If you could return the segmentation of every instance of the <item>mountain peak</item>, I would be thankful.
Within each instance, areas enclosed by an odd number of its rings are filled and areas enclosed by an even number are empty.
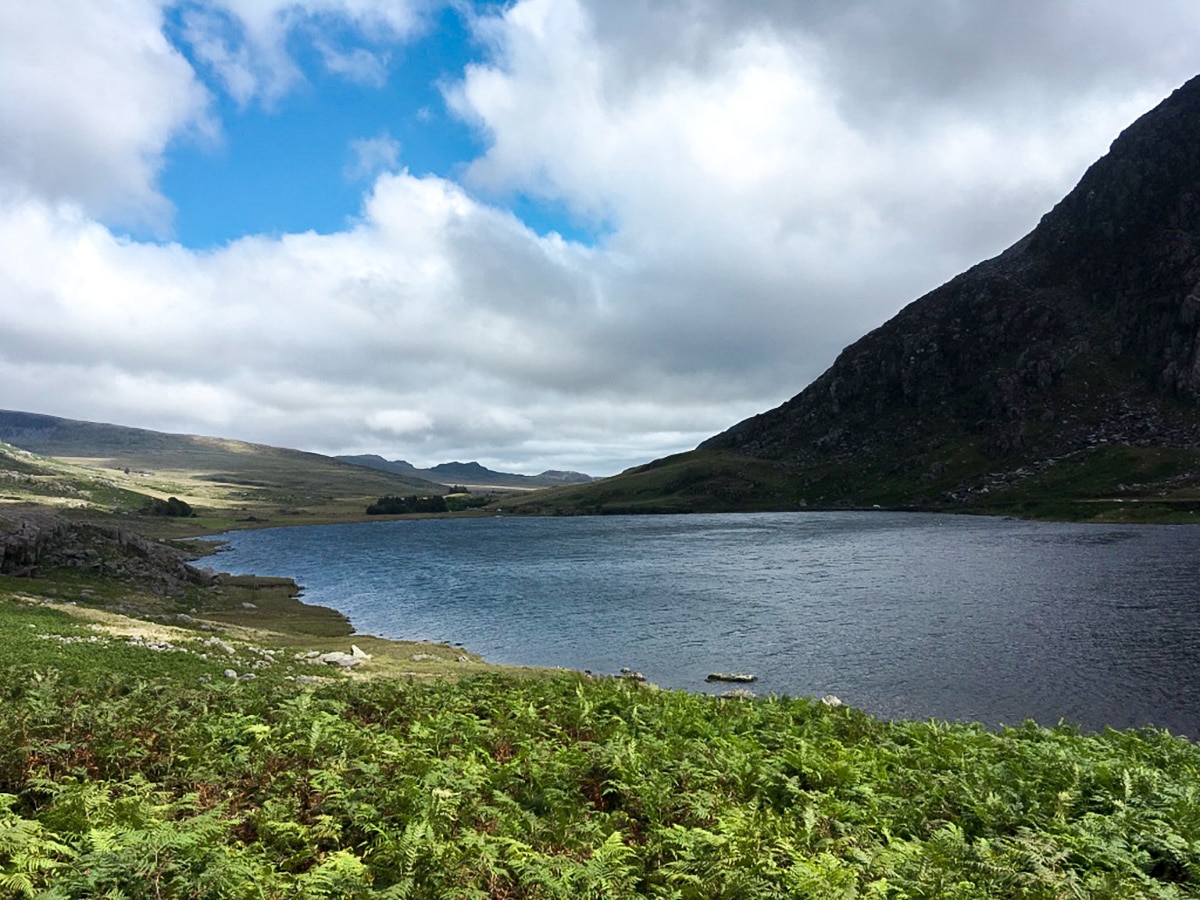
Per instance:
[[[603,484],[608,510],[636,496],[639,508],[650,508],[652,494],[671,498],[660,509],[782,508],[875,504],[947,508],[1033,485],[1111,497],[1144,483],[1200,486],[1200,191],[1200,77],[1192,79],[1122,132],[1072,191],[1022,240],[906,306],[893,318],[843,350],[831,367],[793,398],[706,441],[694,452],[647,465]]]

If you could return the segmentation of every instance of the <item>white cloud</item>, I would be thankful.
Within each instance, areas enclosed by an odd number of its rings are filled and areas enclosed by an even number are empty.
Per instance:
[[[425,27],[427,13],[439,4],[431,0],[211,0],[207,3],[190,5],[183,10],[184,37],[199,60],[212,69],[232,97],[243,106],[257,99],[268,105],[276,103],[305,76],[288,50],[288,39],[300,36],[312,42],[328,70],[355,82],[378,86],[385,81],[389,53],[359,45],[343,49],[325,36],[323,26],[331,22],[351,29],[359,38],[383,45],[408,39]]]
[[[394,170],[397,166],[400,150],[400,143],[386,132],[375,137],[353,140],[350,145],[351,160],[344,169],[344,175],[347,179],[356,181],[371,178],[384,171]]]
[[[1024,20],[1001,4],[781,4],[594,2],[527,0],[477,25],[492,50],[492,61],[471,67],[447,95],[453,109],[487,135],[489,148],[467,171],[469,184],[497,199],[515,191],[540,195],[612,227],[603,259],[623,261],[613,294],[622,298],[615,325],[657,361],[657,371],[720,373],[771,402],[784,399],[827,366],[836,350],[930,287],[1003,248],[1029,230],[1130,120],[1190,74],[1178,50],[1200,34],[1200,9],[1180,3],[1163,10],[1172,32],[1154,30],[1123,7],[1054,3],[1019,4]],[[1091,43],[1063,60],[1065,40],[1057,28]]]
[[[387,69],[390,56],[386,53],[375,53],[360,47],[347,50],[342,50],[321,39],[314,42],[326,68],[331,72],[355,83],[378,88],[387,83]]]
[[[195,78],[187,61],[163,38],[160,5],[149,0],[101,0],[85,3],[48,2],[0,4],[0,180],[8,190],[79,203],[91,214],[122,224],[166,230],[172,215],[171,203],[158,192],[156,182],[167,144],[187,135],[211,138],[216,127],[209,116],[207,91]]]
[[[327,452],[374,452],[424,465],[461,458],[519,471],[570,467],[601,474],[684,448],[793,394],[831,362],[837,350],[911,299],[1027,232],[1128,122],[1185,79],[1200,31],[1200,7],[1162,2],[1151,16],[1114,3],[775,3],[532,0],[504,6],[476,23],[490,53],[448,90],[449,102],[489,140],[460,183],[396,170],[399,145],[385,132],[354,144],[348,175],[373,177],[358,220],[339,233],[254,236],[205,252],[120,238],[104,224],[119,207],[147,220],[170,215],[154,184],[165,147],[189,132],[213,131],[205,88],[165,40],[156,4],[113,0],[69,14],[56,4],[11,4],[0,12],[0,372],[8,406],[125,424],[223,435]],[[429,11],[419,3],[231,1],[185,6],[197,52],[242,102],[280,102],[301,76],[286,42],[326,16],[340,16],[376,62],[390,40],[411,39]],[[503,206],[517,192],[547,199],[607,229],[596,247],[537,235]],[[325,64],[337,67],[361,48],[332,43]]]

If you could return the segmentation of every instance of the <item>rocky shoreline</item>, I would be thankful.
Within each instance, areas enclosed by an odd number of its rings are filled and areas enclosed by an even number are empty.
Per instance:
[[[214,575],[189,564],[182,552],[114,525],[75,521],[48,513],[0,511],[0,574],[16,577],[36,577],[43,569],[68,568],[125,581],[135,581],[158,594],[175,593],[190,586],[208,586],[214,584]]]

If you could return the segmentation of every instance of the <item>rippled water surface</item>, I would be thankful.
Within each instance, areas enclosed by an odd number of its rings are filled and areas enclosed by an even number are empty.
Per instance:
[[[241,532],[225,536],[230,548],[213,562],[226,571],[292,576],[305,587],[305,600],[343,610],[359,631],[390,637],[458,641],[496,662],[562,666],[611,673],[626,665],[665,686],[705,691],[705,674],[721,669],[754,672],[759,693],[834,694],[879,716],[973,718],[990,724],[1067,719],[1090,728],[1152,724],[1196,736],[1200,728],[1200,526],[1089,526],[891,513],[795,513],[683,516],[415,520]]]

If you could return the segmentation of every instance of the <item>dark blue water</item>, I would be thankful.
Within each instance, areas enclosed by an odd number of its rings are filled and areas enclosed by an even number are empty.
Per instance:
[[[1090,729],[1151,724],[1195,736],[1200,726],[1200,526],[1092,526],[891,513],[793,513],[684,516],[416,520],[239,532],[224,536],[230,547],[215,563],[229,571],[292,576],[305,587],[305,600],[346,612],[359,631],[397,638],[459,641],[493,661],[615,672],[626,665],[667,687],[706,690],[705,675],[721,669],[754,672],[759,693],[833,695],[882,717],[976,719],[990,724],[1071,721]]]

